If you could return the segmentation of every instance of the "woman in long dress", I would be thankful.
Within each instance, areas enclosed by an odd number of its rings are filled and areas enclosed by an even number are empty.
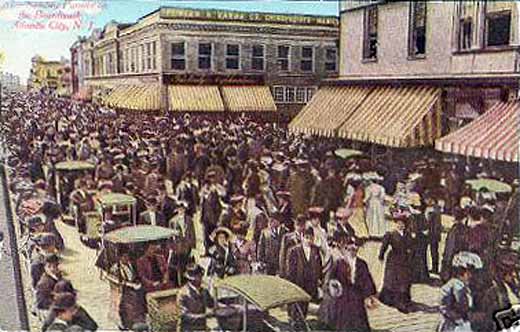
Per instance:
[[[365,191],[365,203],[367,204],[366,217],[366,222],[368,227],[369,233],[371,237],[380,237],[384,236],[387,227],[384,208],[385,191],[384,187],[379,184],[376,179],[372,179]]]
[[[366,222],[365,218],[364,199],[364,190],[361,181],[354,180],[351,185],[351,187],[353,190],[352,194],[348,196],[347,201],[347,208],[351,209],[352,213],[351,217],[349,219],[349,224],[354,230],[357,237],[363,239],[367,239],[369,236],[369,231]]]

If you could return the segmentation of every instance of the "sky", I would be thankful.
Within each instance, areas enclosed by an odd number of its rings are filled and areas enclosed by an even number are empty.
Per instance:
[[[9,72],[20,76],[23,83],[28,79],[31,62],[31,58],[37,54],[49,60],[58,60],[62,57],[70,58],[69,48],[79,36],[89,36],[93,28],[102,27],[108,22],[114,20],[121,22],[133,22],[161,6],[225,9],[247,11],[306,14],[319,15],[338,15],[338,0],[316,0],[312,1],[296,0],[271,0],[255,1],[251,0],[233,1],[220,0],[215,1],[159,0],[45,0],[0,0],[0,60],[3,54],[4,61],[0,63],[0,70]]]

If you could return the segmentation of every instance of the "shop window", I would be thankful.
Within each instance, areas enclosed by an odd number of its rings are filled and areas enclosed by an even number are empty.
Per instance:
[[[274,100],[276,102],[284,102],[284,87],[280,86],[275,86],[273,90]]]
[[[285,90],[285,102],[290,103],[294,103],[295,101],[295,88],[293,87],[286,87]]]
[[[317,89],[314,87],[310,87],[312,88],[307,88],[307,100],[305,101],[309,102],[311,100],[315,93]]]

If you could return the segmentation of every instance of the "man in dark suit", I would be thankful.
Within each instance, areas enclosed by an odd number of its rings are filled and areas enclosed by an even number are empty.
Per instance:
[[[68,331],[72,326],[76,326],[78,325],[73,325],[73,321],[78,311],[78,307],[76,303],[76,296],[71,293],[59,293],[56,297],[51,309],[55,315],[54,321],[48,326],[47,331],[51,332],[60,331]]]
[[[207,308],[214,306],[213,301],[207,289],[202,289],[202,277],[204,273],[203,269],[200,266],[196,265],[188,268],[186,275],[188,282],[186,285],[181,288],[177,296],[177,304],[179,316],[177,327],[177,331],[181,332],[194,331],[203,331],[207,329],[207,318],[211,316],[211,313],[206,312]]]
[[[319,248],[313,244],[314,240],[314,229],[310,227],[304,231],[304,237],[301,243],[291,248],[288,252],[286,266],[286,278],[303,289],[316,301],[318,297],[318,291],[322,278],[322,262]],[[297,303],[289,306],[289,315],[291,322],[295,328],[302,328],[308,311],[308,303]]]
[[[442,215],[440,207],[436,203],[434,197],[427,197],[426,202],[427,206],[424,213],[429,229],[429,238],[430,252],[432,260],[432,267],[431,272],[437,274],[439,273],[439,244],[441,240],[442,226]]]
[[[268,225],[261,233],[259,240],[257,253],[258,261],[264,265],[266,273],[270,275],[274,275],[279,274],[279,255],[282,239],[285,234],[288,233],[288,229],[284,226],[280,224],[280,218],[278,214],[274,214],[269,220]]]
[[[35,287],[44,273],[45,258],[50,255],[57,252],[55,245],[55,238],[53,234],[49,233],[42,233],[34,237],[33,240],[35,248],[32,252],[30,259],[31,260],[30,271],[32,283],[32,286]]]
[[[285,278],[287,269],[286,265],[287,261],[287,255],[290,249],[295,246],[301,243],[303,239],[306,223],[306,218],[302,215],[298,215],[295,221],[294,227],[295,231],[285,234],[282,239],[279,257],[280,276]]]
[[[169,228],[173,229],[176,233],[175,237],[170,243],[170,253],[168,259],[168,263],[170,270],[170,277],[174,284],[179,285],[179,286],[184,284],[183,277],[187,265],[189,264],[192,250],[195,248],[196,244],[195,231],[192,216],[187,213],[188,204],[184,201],[179,201],[173,217],[169,221]]]
[[[152,197],[147,200],[145,204],[147,209],[139,215],[139,224],[145,224],[166,227],[168,222],[165,217],[159,209],[159,203],[156,197]]]
[[[143,256],[137,260],[136,264],[137,266],[137,272],[146,292],[151,292],[170,288],[170,284],[167,260],[160,252],[160,246],[154,243],[149,243]]]
[[[36,306],[39,310],[48,310],[53,302],[53,293],[55,285],[62,279],[61,272],[59,266],[60,260],[58,256],[54,254],[52,254],[45,257],[44,273],[42,275],[35,288]]]
[[[352,213],[348,209],[344,208],[339,208],[336,213],[337,223],[337,229],[336,231],[338,236],[351,237],[355,237],[356,235],[354,230],[350,225],[348,221]]]

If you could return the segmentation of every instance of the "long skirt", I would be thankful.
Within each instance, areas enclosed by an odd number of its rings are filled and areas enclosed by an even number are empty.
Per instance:
[[[354,208],[353,213],[349,219],[349,223],[352,228],[354,229],[355,233],[358,238],[368,238],[369,236],[369,232],[368,227],[366,223],[365,217],[365,213],[363,208]]]

